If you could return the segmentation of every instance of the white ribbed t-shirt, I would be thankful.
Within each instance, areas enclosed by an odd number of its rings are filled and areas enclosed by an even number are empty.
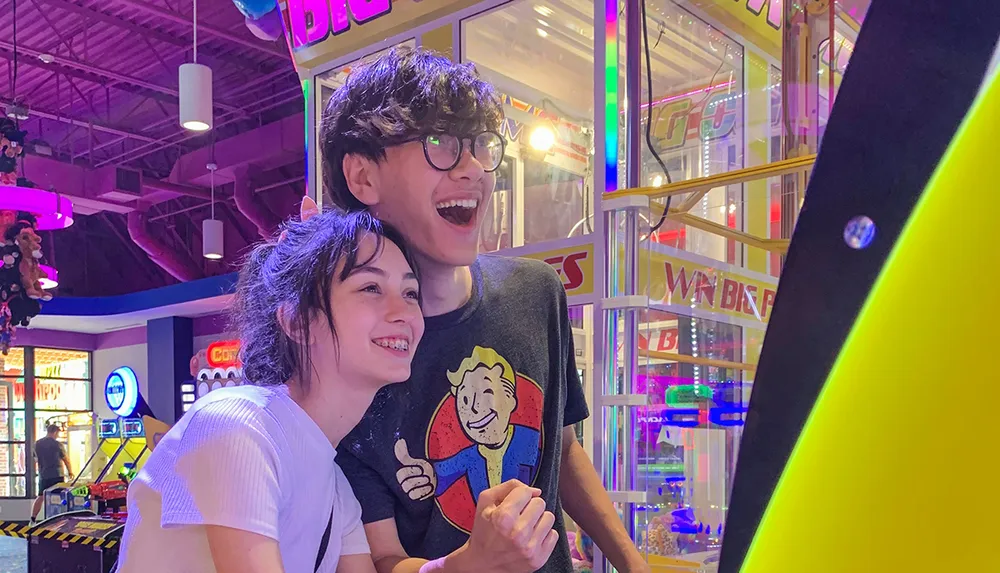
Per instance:
[[[278,540],[285,573],[312,573],[322,537],[333,510],[333,524],[327,551],[320,572],[335,572],[340,555],[367,554],[369,549],[361,521],[361,508],[347,480],[334,461],[335,449],[309,416],[289,396],[285,386],[263,387],[248,385],[217,390],[198,400],[161,440],[128,490],[128,516],[117,570],[122,573],[211,573],[215,572],[203,525],[218,525],[249,531]]]

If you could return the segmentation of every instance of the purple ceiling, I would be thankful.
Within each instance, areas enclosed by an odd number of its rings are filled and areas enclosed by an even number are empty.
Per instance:
[[[0,105],[20,101],[31,107],[30,118],[20,125],[29,132],[23,173],[40,187],[70,195],[79,208],[73,228],[44,235],[46,257],[60,269],[59,296],[96,296],[120,294],[232,271],[241,253],[291,212],[303,192],[302,91],[283,41],[269,42],[253,37],[231,0],[200,0],[198,8],[198,61],[213,68],[215,130],[197,135],[178,126],[177,68],[192,59],[192,2],[167,0],[0,0]],[[217,162],[215,216],[226,224],[226,257],[220,262],[201,258],[201,221],[210,214],[209,178],[205,163]],[[131,193],[122,191],[122,173],[139,174]]]

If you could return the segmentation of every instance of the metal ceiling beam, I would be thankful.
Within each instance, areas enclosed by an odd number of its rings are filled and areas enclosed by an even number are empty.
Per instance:
[[[61,55],[57,60],[62,67],[68,67],[109,79],[139,87],[158,93],[178,98],[180,93],[175,89],[102,68]],[[33,56],[18,62],[24,65],[46,69],[51,69],[52,64],[46,64],[37,58],[45,51],[18,44],[17,49],[18,53]],[[242,108],[222,103],[215,99],[214,106],[235,114],[246,115]],[[14,52],[14,44],[0,40],[0,48]]]
[[[56,121],[79,127],[88,128],[92,127],[96,131],[133,139],[147,143],[152,143],[160,141],[157,139],[122,129],[69,117],[64,114],[58,114],[35,108],[30,108],[30,115]],[[9,105],[14,102],[6,98],[0,98],[0,104]]]
[[[267,82],[286,74],[294,74],[294,69],[280,69],[263,76],[261,76],[250,81],[223,95],[223,97],[231,97],[244,94]],[[154,129],[165,125],[177,119],[177,115],[173,114],[148,126],[144,129]],[[117,139],[102,143],[94,147],[92,151],[98,151],[106,147],[120,143],[124,138]],[[295,84],[299,83],[296,77]]]
[[[48,5],[121,28],[140,35],[145,38],[172,45],[181,48],[187,49],[191,48],[191,42],[185,39],[176,37],[157,30],[140,25],[123,18],[107,14],[91,8],[75,4],[66,0],[37,0]],[[245,60],[230,56],[219,54],[213,50],[199,46],[199,53],[241,68],[257,71],[257,67],[249,65]]]
[[[199,23],[198,27],[199,31],[265,54],[287,60],[289,56],[287,52],[277,47],[246,39],[206,24]],[[183,15],[163,9],[150,3],[146,0],[115,0],[118,4],[123,4],[143,12],[183,25],[191,25],[192,21],[190,15]]]
[[[69,78],[74,78],[108,87],[104,79],[89,73],[55,63],[49,64],[43,64],[40,60],[28,61],[19,58],[19,65],[27,65],[44,69]],[[176,99],[165,94],[152,92],[141,88],[115,83],[114,87],[121,90],[161,100],[176,105]],[[0,58],[12,62],[13,56],[12,51],[0,51]],[[0,50],[5,44],[0,40]],[[20,44],[17,51],[21,51]]]
[[[197,137],[204,135],[204,133],[193,133],[186,131],[178,131],[155,142],[144,145],[98,163],[95,167],[99,167],[113,163],[125,163],[136,160],[158,151],[162,148],[153,144],[160,143],[164,145],[176,145]],[[296,93],[296,95],[283,99],[262,107],[251,110],[249,114],[258,114],[292,102],[302,97],[300,93]],[[212,129],[217,130],[234,122],[244,119],[240,117],[229,117],[223,120],[218,121]],[[168,141],[180,134],[187,134],[186,136],[174,141]],[[289,91],[298,92],[297,86],[295,90],[287,90],[274,95],[282,95]]]

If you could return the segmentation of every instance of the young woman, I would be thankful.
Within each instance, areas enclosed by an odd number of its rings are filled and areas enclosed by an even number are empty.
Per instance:
[[[241,334],[241,360],[248,385],[217,390],[200,399],[163,438],[128,491],[128,520],[117,570],[123,573],[253,573],[374,572],[357,499],[334,459],[336,444],[361,418],[380,387],[409,378],[411,358],[423,332],[416,274],[398,234],[364,213],[316,212],[315,203],[305,200],[301,220],[287,224],[279,240],[256,247],[241,271],[234,302],[235,322]]]

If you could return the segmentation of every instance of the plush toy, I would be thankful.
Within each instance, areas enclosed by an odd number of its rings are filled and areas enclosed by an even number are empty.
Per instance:
[[[24,143],[27,132],[18,129],[15,123],[9,119],[3,118],[0,122],[0,185],[16,185],[18,180],[17,171],[17,160],[24,152]]]
[[[42,257],[41,244],[41,239],[31,226],[24,226],[14,239],[20,254],[19,269],[21,276],[21,284],[26,295],[33,299],[49,300],[52,298],[41,287],[41,279],[48,277],[38,264]]]

